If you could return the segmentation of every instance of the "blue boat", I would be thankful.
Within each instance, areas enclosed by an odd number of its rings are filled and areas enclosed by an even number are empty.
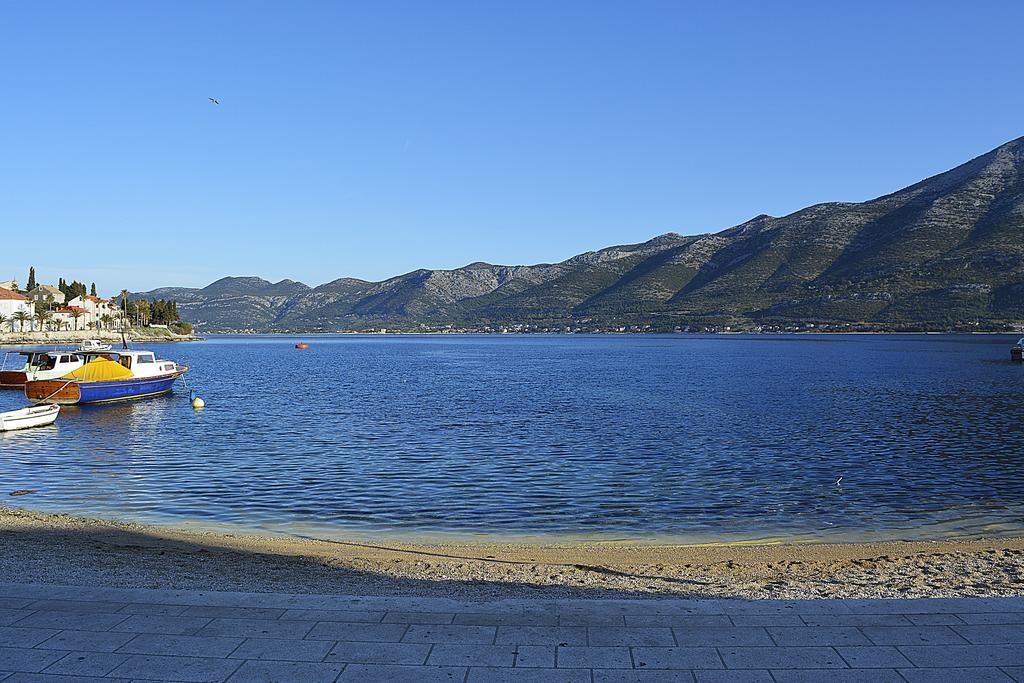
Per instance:
[[[172,361],[159,359],[150,351],[102,351],[83,354],[86,362],[81,367],[57,379],[30,381],[25,384],[25,396],[34,403],[54,403],[62,405],[77,405],[116,402],[162,395],[172,391],[174,382],[188,371],[188,367],[179,365]]]

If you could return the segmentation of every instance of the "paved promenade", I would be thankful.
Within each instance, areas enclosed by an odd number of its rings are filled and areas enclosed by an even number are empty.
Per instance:
[[[437,599],[230,593],[0,584],[0,681],[279,681],[406,682],[659,683],[668,681],[777,683],[814,682],[1024,681],[1024,598],[893,600],[737,601],[723,600],[510,600],[482,603]]]

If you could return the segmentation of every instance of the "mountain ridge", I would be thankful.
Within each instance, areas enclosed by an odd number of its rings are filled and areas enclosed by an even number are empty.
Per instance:
[[[313,287],[289,279],[275,283],[256,277],[225,277],[203,288],[161,288],[132,297],[175,299],[182,314],[204,330],[313,331],[508,327],[529,325],[542,328],[647,326],[658,329],[714,325],[740,327],[811,325],[840,328],[872,327],[943,328],[970,323],[992,327],[1024,320],[1024,139],[1020,137],[947,171],[866,202],[823,202],[777,217],[763,214],[719,232],[685,236],[671,231],[646,241],[585,252],[556,263],[501,265],[477,261],[455,269],[419,269],[377,282],[345,277]]]

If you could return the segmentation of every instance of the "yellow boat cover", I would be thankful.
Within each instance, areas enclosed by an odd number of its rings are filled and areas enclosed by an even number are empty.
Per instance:
[[[79,368],[63,376],[64,379],[72,379],[84,381],[104,381],[131,378],[133,373],[119,363],[102,357],[98,357]]]

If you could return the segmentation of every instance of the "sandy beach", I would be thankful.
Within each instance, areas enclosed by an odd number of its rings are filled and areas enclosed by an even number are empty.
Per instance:
[[[480,543],[420,545],[381,538],[380,543],[306,540],[289,537],[214,533],[0,508],[0,575],[13,582],[100,586],[272,592],[434,596],[467,599],[591,597],[595,598],[658,597],[816,598],[947,597],[1024,595],[1024,538],[958,541],[742,546],[668,546],[617,544],[520,544]]]

